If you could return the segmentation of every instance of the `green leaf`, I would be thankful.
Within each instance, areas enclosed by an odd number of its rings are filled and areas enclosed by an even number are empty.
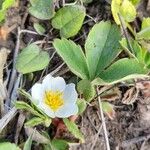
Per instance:
[[[95,79],[95,77],[97,77],[103,69],[109,66],[110,64],[116,57],[120,51],[119,46],[119,41],[121,38],[120,32],[118,27],[116,25],[112,25],[109,21],[105,22],[101,21],[101,22],[95,25],[94,26],[91,30],[86,41],[85,46],[87,60],[88,66],[89,64],[90,79]]]
[[[148,70],[144,68],[144,66],[138,62],[138,61],[134,59],[130,59],[124,58],[125,59],[121,59],[116,62],[109,67],[98,76],[104,81],[108,83],[114,83],[119,82],[123,80],[132,79],[136,77],[136,78],[143,76],[147,76],[144,74],[148,73]]]
[[[102,109],[107,116],[111,119],[114,119],[115,115],[114,106],[108,102],[102,102]]]
[[[136,10],[133,4],[128,0],[123,0],[122,4],[120,8],[120,13],[122,17],[123,17],[125,21],[130,22],[134,21],[134,20],[136,17]]]
[[[77,89],[80,94],[83,94],[84,99],[89,102],[93,99],[95,95],[95,91],[94,87],[91,83],[91,81],[84,79],[85,80],[81,80],[77,85]]]
[[[73,41],[65,39],[65,38],[60,39],[62,40],[58,39],[55,39],[53,43],[53,45],[55,48],[57,52],[62,58],[66,64],[67,64],[71,71],[81,78],[84,79],[88,79],[89,77],[88,69],[85,56],[80,46],[75,44]]]
[[[144,18],[142,22],[142,26],[141,30],[143,30],[150,27],[150,17],[146,18]]]
[[[147,68],[150,69],[150,52],[147,50],[145,54],[144,61],[146,65]]]
[[[118,15],[120,11],[120,7],[122,2],[122,0],[112,0],[111,7],[112,14],[114,19],[117,24],[120,24],[120,21]]]
[[[54,150],[68,150],[69,149],[69,145],[68,144],[65,140],[55,139],[54,140],[53,139],[51,143],[52,145]]]
[[[24,96],[31,101],[31,105],[33,109],[41,114],[43,114],[41,115],[45,117],[43,118],[47,118],[47,115],[35,105],[37,105],[37,101],[36,103],[35,100],[34,101],[33,99],[31,95],[24,90],[22,89],[18,89],[18,92],[22,95]],[[33,101],[35,102],[33,104]],[[45,121],[46,121],[46,120],[45,119]],[[48,122],[49,122],[49,121],[48,120]],[[46,122],[45,123],[46,125]]]
[[[41,70],[43,69],[48,65],[49,61],[49,57],[48,53],[41,50],[38,46],[34,44],[32,44],[28,45],[25,49],[24,48],[18,56],[17,60],[16,61],[16,67],[19,72],[23,74],[29,73]]]
[[[13,144],[9,142],[2,142],[4,143],[0,143],[0,150],[22,150],[14,144]]]
[[[28,120],[25,124],[25,126],[28,126],[33,127],[40,124],[44,123],[44,119],[39,117],[33,117],[32,119]]]
[[[149,27],[145,29],[144,29],[137,33],[137,38],[140,39],[150,40],[150,27]]]
[[[142,27],[141,31],[137,33],[137,38],[141,39],[150,40],[150,18],[144,18],[142,22]]]
[[[129,0],[131,1],[133,5],[135,5],[139,4],[140,0]]]
[[[120,14],[126,22],[130,22],[134,21],[134,20],[136,17],[136,10],[133,4],[128,0],[112,0],[111,8],[114,19],[117,24],[120,24],[120,20],[119,19],[118,14]]]
[[[60,30],[60,34],[62,38],[63,37],[68,38],[76,35],[80,29],[83,23],[83,21],[85,17],[86,13],[85,12],[85,8],[81,6],[77,5],[72,5],[74,6],[66,6],[58,10],[58,11],[52,20],[52,26],[55,28]]]
[[[35,115],[41,117],[39,118],[44,118],[44,116],[37,111],[32,108],[31,106],[26,103],[22,101],[16,101],[15,106],[16,108],[21,110],[25,110]]]
[[[134,54],[134,55],[138,60],[138,61],[144,65],[144,67],[146,67],[150,69],[150,52],[146,49],[140,46],[137,41],[136,41],[132,39],[131,38],[130,43],[131,44]],[[123,38],[120,42],[123,48],[128,50],[129,51],[126,40]]]
[[[4,1],[2,5],[2,10],[5,10],[9,8],[15,4],[15,0],[4,0]]]
[[[4,20],[7,12],[7,9],[14,5],[15,4],[15,0],[4,0],[2,3],[2,5],[0,9],[0,23]]]
[[[82,99],[78,99],[77,101],[78,109],[78,115],[81,115],[85,110],[87,106],[86,101]]]
[[[53,0],[43,0],[45,1],[41,0],[32,0],[30,1],[32,6],[29,8],[29,10],[30,14],[39,19],[43,20],[47,20],[51,19],[54,15],[55,14],[54,9],[54,5]]]
[[[41,25],[38,23],[34,23],[34,27],[37,33],[40,33],[38,34],[43,35],[45,32],[45,28]]]
[[[5,18],[5,11],[1,10],[0,11],[0,24]]]
[[[82,133],[80,131],[75,123],[70,121],[66,118],[63,119],[63,120],[65,124],[68,129],[76,138],[80,139],[83,144],[84,141],[84,137]]]
[[[23,150],[31,150],[32,142],[32,138],[34,133],[32,133],[28,138],[24,145],[24,146]]]
[[[132,39],[129,40],[130,43],[132,47],[133,53],[129,50],[128,46],[127,41],[125,38],[121,38],[123,39],[120,41],[121,46],[130,53],[132,53],[130,54],[135,56],[133,57],[136,57],[140,63],[144,63],[144,60],[145,50],[143,49],[142,48],[138,43],[138,42]]]

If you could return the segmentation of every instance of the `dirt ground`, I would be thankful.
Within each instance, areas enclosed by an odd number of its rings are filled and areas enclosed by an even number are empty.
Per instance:
[[[135,81],[135,84],[131,86],[131,85],[123,83],[115,85],[118,89],[118,93],[114,93],[117,95],[115,98],[110,97],[107,101],[110,101],[115,107],[115,116],[112,120],[105,116],[105,118],[111,150],[150,150],[150,81]],[[98,106],[97,102],[93,102],[85,111],[82,117],[78,118],[77,122],[81,130],[85,136],[85,144],[72,143],[70,150],[106,150],[105,141],[102,127],[101,122],[101,118],[98,110]],[[7,18],[6,25],[9,27],[13,27],[13,29],[6,40],[0,38],[0,47],[6,47],[11,50],[8,60],[8,68],[12,68],[11,64],[13,52],[16,43],[17,29],[19,26],[23,29],[34,30],[32,26],[33,22],[39,22],[39,20],[29,15],[27,10],[28,2],[27,0],[22,0],[17,8],[11,8],[8,13]],[[86,18],[83,26],[80,32],[73,40],[82,45],[83,45],[86,37],[90,29],[94,25],[93,18],[96,22],[103,20],[112,20],[110,5],[107,1],[103,0],[94,0],[93,2],[86,6],[87,14],[92,17],[93,19],[87,17]],[[137,19],[133,25],[140,26],[140,20],[144,17],[150,16],[149,2],[147,0],[143,0],[138,8],[138,15]],[[24,34],[21,39],[20,49],[26,46],[31,41],[43,40],[43,36],[28,34]],[[62,75],[68,82],[77,80],[76,79],[73,74],[69,72],[67,67],[65,64],[62,69],[56,75]],[[52,71],[63,63],[56,53],[49,67],[45,70],[45,74]],[[9,132],[6,137],[8,139],[13,142],[15,133],[17,118],[10,123],[11,127]],[[52,31],[54,32],[47,32],[48,38],[47,40],[51,40],[59,36],[57,31]],[[51,25],[46,21],[42,21],[48,31],[51,29]],[[29,88],[32,83],[32,81],[25,85],[27,91]],[[66,134],[65,133],[64,138],[68,138],[73,139],[70,135]],[[36,76],[38,79],[41,75],[41,72],[37,72]],[[52,48],[50,52],[49,50],[50,56],[55,51]],[[22,135],[20,138],[20,142],[26,136]],[[136,89],[130,93],[128,93],[132,88],[133,87]],[[48,47],[49,45],[45,43],[44,47]],[[24,130],[20,133],[24,134]]]

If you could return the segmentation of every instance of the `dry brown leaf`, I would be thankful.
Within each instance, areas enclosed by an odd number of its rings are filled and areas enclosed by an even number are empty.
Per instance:
[[[150,81],[143,81],[136,83],[136,88],[140,90],[144,98],[145,99],[150,98]]]
[[[125,104],[129,105],[134,103],[137,99],[139,94],[139,89],[138,91],[135,87],[131,87],[131,88],[127,90],[123,97],[122,102]]]
[[[6,25],[5,25],[1,27],[0,28],[0,39],[1,39],[5,41],[6,41],[8,36],[10,32],[16,28],[16,24],[12,25],[11,27],[9,27]]]
[[[9,32],[9,28],[4,26],[0,27],[0,39],[5,40],[7,39]]]
[[[102,94],[101,95],[101,100],[113,101],[117,100],[121,98],[121,90],[120,92],[119,88],[115,87],[107,91]]]

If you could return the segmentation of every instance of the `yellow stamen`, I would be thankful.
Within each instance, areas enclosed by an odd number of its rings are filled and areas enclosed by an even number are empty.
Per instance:
[[[62,97],[62,92],[55,91],[57,92],[50,91],[46,91],[44,96],[44,100],[45,104],[46,104],[54,111],[55,111],[61,107],[63,104],[64,106],[64,101]]]

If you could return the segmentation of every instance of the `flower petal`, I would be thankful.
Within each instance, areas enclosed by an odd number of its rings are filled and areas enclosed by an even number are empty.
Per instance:
[[[54,111],[45,104],[44,103],[40,103],[37,107],[40,109],[46,114],[50,117],[52,118],[56,118],[55,117]]]
[[[71,84],[66,85],[66,87],[64,91],[64,95],[63,98],[65,102],[66,103],[70,103],[75,104],[78,96],[75,88],[75,84],[71,83]]]
[[[51,90],[54,91],[58,91],[63,92],[66,86],[66,84],[63,78],[61,77],[58,77],[54,78],[50,84],[51,84]]]
[[[65,104],[64,106],[59,109],[59,110],[55,112],[55,116],[61,118],[66,118],[70,116],[75,115],[78,113],[78,106],[75,104]]]
[[[51,81],[55,78],[53,77],[49,74],[46,76],[45,77],[43,80],[42,85],[45,91],[46,90],[51,90],[52,89],[51,84],[53,81]]]
[[[33,102],[37,104],[42,101],[43,97],[43,91],[42,84],[38,83],[36,83],[32,86],[31,90],[31,94],[33,99]]]
[[[49,75],[47,75],[44,79],[42,83],[42,85],[45,90],[60,91],[60,92],[64,91],[64,90],[66,86],[66,84],[63,78],[61,77],[55,77],[57,78],[52,77],[49,73]]]

